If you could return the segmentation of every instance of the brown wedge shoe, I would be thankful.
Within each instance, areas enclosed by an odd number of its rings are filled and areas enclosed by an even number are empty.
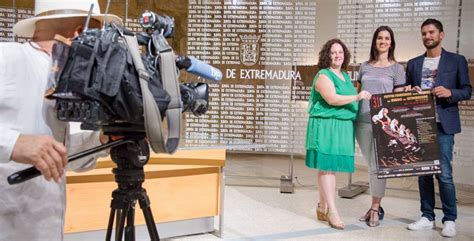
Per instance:
[[[344,230],[345,226],[345,223],[343,222],[337,223],[333,223],[331,222],[329,217],[337,213],[335,212],[330,212],[328,211],[327,215],[326,213],[328,223],[330,227],[336,229],[340,230]]]
[[[328,219],[326,213],[323,211],[322,210],[320,206],[320,202],[319,204],[318,202],[316,210],[316,214],[317,220],[322,221],[328,221]]]

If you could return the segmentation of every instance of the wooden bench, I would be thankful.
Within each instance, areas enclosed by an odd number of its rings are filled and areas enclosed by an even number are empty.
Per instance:
[[[223,168],[225,164],[225,149],[211,149],[207,150],[179,150],[174,155],[152,153],[149,161],[145,168],[145,181],[143,185],[152,201],[150,205],[161,237],[166,237],[214,231],[214,217],[219,216],[219,223],[218,236],[222,233],[223,215],[223,195],[224,177]],[[67,173],[67,206],[65,232],[68,233],[107,229],[107,225],[110,212],[111,193],[117,186],[111,170],[115,165],[110,158],[99,159],[95,170],[82,173]],[[145,224],[142,212],[137,203],[135,225]],[[196,225],[205,228],[197,228],[186,227],[186,221],[193,220],[187,223],[194,225],[201,220],[207,225]],[[161,230],[167,230],[168,234],[162,234]]]

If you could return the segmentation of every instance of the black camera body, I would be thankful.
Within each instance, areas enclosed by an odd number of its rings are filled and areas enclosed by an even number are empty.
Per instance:
[[[139,44],[143,45],[146,49],[141,56],[146,73],[139,73],[130,50],[123,40],[122,35],[135,35],[126,29],[113,23],[108,25],[103,29],[87,29],[68,46],[64,44],[56,44],[53,48],[53,62],[59,70],[55,75],[56,91],[49,97],[56,99],[57,119],[64,121],[81,122],[81,129],[96,130],[102,130],[107,133],[140,133],[145,131],[143,99],[140,83],[140,78],[143,74],[147,75],[148,87],[163,119],[166,115],[171,98],[163,86],[161,71],[165,71],[161,65],[158,51],[164,47],[171,49],[164,38],[163,32],[170,36],[174,28],[174,21],[169,17],[162,17],[153,13],[145,12],[148,16],[153,16],[153,23],[147,22],[151,27],[145,27],[146,33],[136,35]],[[203,83],[195,84],[179,84],[179,91],[181,95],[179,103],[184,111],[189,111],[198,116],[204,114],[208,108],[208,85]],[[179,68],[174,64],[172,71],[179,73]],[[163,23],[158,23],[157,19],[167,20]]]

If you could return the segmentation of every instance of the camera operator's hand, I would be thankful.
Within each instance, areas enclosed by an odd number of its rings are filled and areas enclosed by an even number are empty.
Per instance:
[[[99,136],[99,140],[101,143],[102,144],[106,144],[112,141],[116,141],[117,140],[122,139],[125,137],[123,136],[107,135],[106,135],[101,132]]]
[[[99,136],[99,140],[101,144],[106,144],[112,139],[107,135],[106,135],[101,132]]]
[[[11,157],[12,160],[20,163],[31,164],[37,168],[48,181],[52,178],[57,182],[60,182],[62,174],[64,173],[64,167],[67,163],[68,159],[67,155],[67,151],[64,145],[53,138],[54,137],[43,135],[44,136],[36,135],[20,135],[17,140],[14,146]]]

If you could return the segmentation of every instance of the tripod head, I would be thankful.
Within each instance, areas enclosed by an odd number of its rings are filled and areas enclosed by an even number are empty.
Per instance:
[[[119,146],[113,147],[110,152],[112,160],[117,164],[117,168],[122,169],[138,169],[142,168],[148,162],[150,155],[149,147],[144,138],[140,139],[129,139],[134,142],[129,142]]]
[[[118,166],[112,170],[116,181],[120,190],[127,190],[136,188],[140,188],[145,179],[143,167],[145,166],[149,159],[150,153],[148,145],[144,139],[132,139],[133,141],[119,146],[113,147],[110,152],[111,158],[114,163]]]

